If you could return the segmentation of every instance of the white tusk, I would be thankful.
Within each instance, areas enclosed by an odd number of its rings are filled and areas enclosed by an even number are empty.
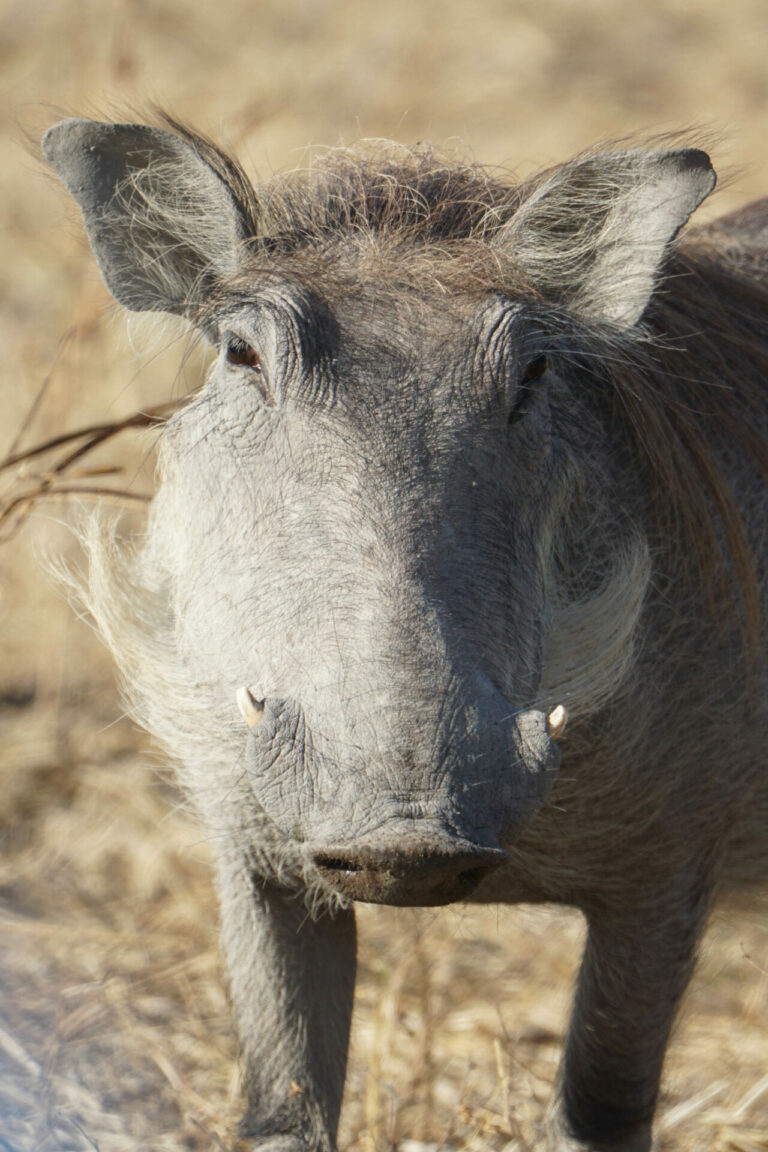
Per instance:
[[[557,705],[547,717],[547,727],[549,735],[553,740],[557,740],[562,736],[568,721],[568,713],[566,708],[562,705]]]
[[[252,728],[260,724],[264,717],[265,711],[265,701],[257,699],[248,687],[243,686],[237,689],[236,697],[239,709],[247,725]]]

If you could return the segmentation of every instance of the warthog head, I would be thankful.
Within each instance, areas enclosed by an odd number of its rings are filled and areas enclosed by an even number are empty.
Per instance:
[[[622,680],[648,575],[647,553],[634,497],[607,442],[593,349],[635,325],[647,303],[666,244],[713,185],[711,169],[702,153],[633,151],[585,157],[527,187],[498,186],[476,169],[449,167],[428,152],[332,153],[313,172],[278,178],[255,192],[232,162],[205,142],[181,131],[65,120],[46,137],[45,153],[78,201],[106,284],[127,308],[184,314],[219,350],[205,385],[169,423],[162,442],[161,482],[142,547],[116,561],[101,532],[92,531],[89,602],[116,651],[146,723],[181,761],[187,786],[214,830],[237,827],[252,839],[258,869],[356,899],[406,904],[442,903],[459,898],[500,862],[545,801],[558,769],[564,705],[577,717],[602,703]],[[591,325],[591,354],[579,334]]]

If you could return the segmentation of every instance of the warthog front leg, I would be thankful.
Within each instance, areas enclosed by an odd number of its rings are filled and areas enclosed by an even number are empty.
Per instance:
[[[704,879],[687,876],[682,883],[670,885],[653,906],[592,910],[588,913],[588,936],[581,967],[573,1015],[563,1063],[561,1117],[563,1137],[556,1147],[612,1152],[648,1152],[652,1142],[651,1128],[656,1104],[665,1049],[676,1011],[693,969],[697,945],[708,909],[709,885]]]
[[[333,1152],[344,1083],[355,976],[355,921],[351,910],[312,920],[300,895],[267,886],[250,875],[244,857],[220,860],[218,872],[222,911],[222,938],[244,1057],[247,1106],[241,1133],[265,1152]]]

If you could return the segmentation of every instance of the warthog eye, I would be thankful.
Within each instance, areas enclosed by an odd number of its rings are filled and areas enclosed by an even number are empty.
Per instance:
[[[532,393],[531,385],[544,376],[548,366],[546,355],[540,355],[528,363],[521,378],[518,394],[508,417],[508,424],[513,425],[523,418],[527,413]]]
[[[533,359],[526,367],[522,379],[524,383],[529,383],[539,379],[544,375],[547,369],[548,365],[547,357],[543,354]]]
[[[238,367],[246,368],[256,371],[261,371],[260,358],[254,349],[242,339],[232,334],[226,334],[226,359],[228,363]]]

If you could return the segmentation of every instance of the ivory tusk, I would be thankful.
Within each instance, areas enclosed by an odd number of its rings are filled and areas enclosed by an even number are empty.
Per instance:
[[[256,698],[248,687],[243,686],[237,689],[236,697],[239,709],[248,727],[252,728],[260,724],[264,717],[265,709],[265,701],[256,699]]]
[[[557,705],[547,717],[547,727],[549,735],[553,740],[557,740],[562,736],[567,724],[568,718],[568,713],[566,708],[562,705]]]

